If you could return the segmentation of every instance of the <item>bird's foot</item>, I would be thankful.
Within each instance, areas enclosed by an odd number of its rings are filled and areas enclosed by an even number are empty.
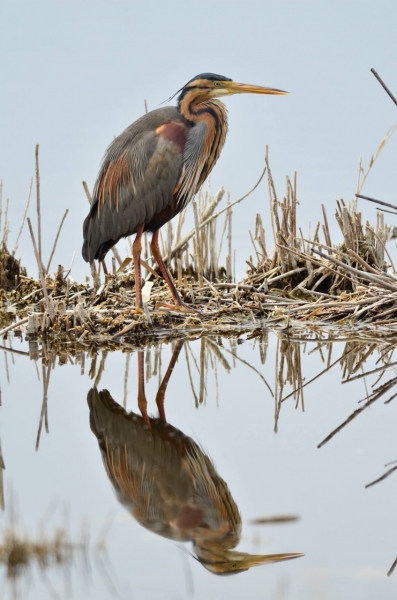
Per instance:
[[[200,315],[202,313],[198,310],[194,308],[183,303],[179,304],[171,304],[163,302],[158,302],[155,306],[155,310],[161,310],[161,309],[174,311],[187,313],[188,314]]]

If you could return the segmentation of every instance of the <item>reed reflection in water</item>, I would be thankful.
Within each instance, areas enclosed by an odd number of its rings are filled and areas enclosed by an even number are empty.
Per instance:
[[[254,569],[236,581],[207,575],[207,571],[190,562],[201,597],[216,590],[230,598],[242,598],[241,587],[249,597],[262,598],[265,580],[269,597],[276,597],[277,578],[290,575],[293,598],[317,598],[333,593],[331,585],[344,590],[345,597],[395,598],[396,573],[393,492],[396,482],[396,458],[393,429],[397,395],[396,360],[397,338],[384,331],[352,333],[349,327],[320,331],[312,326],[303,331],[263,331],[261,335],[242,334],[239,339],[202,336],[200,340],[185,341],[168,388],[166,405],[157,393],[161,420],[168,419],[195,440],[203,440],[247,520],[240,540],[250,539],[250,552],[264,552],[259,526],[270,521],[263,512],[264,502],[271,513],[295,511],[305,517],[299,531],[278,531],[281,550],[305,550],[305,560],[281,564],[268,569]],[[100,463],[96,440],[88,428],[88,405],[83,399],[89,387],[108,388],[119,403],[131,410],[129,383],[136,374],[131,362],[138,360],[153,401],[161,381],[164,393],[167,380],[161,380],[171,356],[169,344],[159,343],[140,351],[139,343],[123,345],[123,354],[84,343],[59,345],[59,341],[47,339],[13,348],[10,340],[0,347],[2,375],[1,439],[5,465],[4,478],[6,490],[13,478],[27,504],[22,511],[29,515],[33,497],[58,495],[97,524],[114,508],[114,499]],[[159,581],[170,568],[173,560],[163,548],[174,546],[130,522],[128,529],[120,527],[111,532],[114,543],[110,557],[117,571],[115,580],[125,577],[145,597],[160,598]],[[161,598],[178,595],[184,571],[176,569],[166,591],[161,585]],[[37,430],[37,459],[41,465],[40,480],[30,481],[34,466],[28,455],[34,451]],[[321,580],[322,591],[299,587],[303,578]],[[143,386],[138,401],[143,415],[149,410]],[[181,531],[191,543],[186,546],[198,557],[192,532]],[[40,375],[40,383],[34,382],[35,367]],[[143,507],[140,523],[148,519]],[[23,386],[19,374],[27,374]],[[135,531],[133,546],[129,531]],[[75,441],[70,446],[70,431]],[[29,356],[40,362],[28,362]],[[249,522],[257,523],[251,530]]]
[[[159,418],[148,418],[144,382],[143,354],[139,352],[138,369],[138,403],[142,416],[129,412],[116,402],[107,390],[98,391],[94,386],[88,393],[91,428],[98,440],[107,474],[116,492],[118,499],[141,525],[154,533],[178,542],[193,542],[193,556],[208,570],[219,575],[238,573],[247,570],[251,567],[301,557],[303,553],[291,553],[264,555],[254,555],[233,550],[241,539],[241,515],[225,481],[218,474],[211,459],[199,445],[181,431],[166,422],[164,404],[166,388],[181,349],[184,342],[177,342],[169,366],[157,392],[156,401],[159,411]]]

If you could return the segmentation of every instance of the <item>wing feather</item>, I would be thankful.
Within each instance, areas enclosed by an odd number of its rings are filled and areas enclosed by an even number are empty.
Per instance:
[[[207,138],[207,126],[205,122],[198,122],[195,126],[190,129],[188,133],[185,149],[183,155],[183,165],[181,175],[181,185],[178,194],[179,198],[183,198],[184,207],[197,192],[200,186],[200,177],[203,165],[206,157],[202,150],[205,149]]]
[[[135,233],[144,224],[148,226],[155,214],[159,213],[172,204],[174,192],[182,166],[182,149],[179,141],[163,135],[161,129],[165,123],[175,122],[177,127],[183,130],[188,128],[184,120],[174,106],[149,113],[134,123],[115,139],[107,151],[94,188],[92,205],[83,227],[84,238],[83,253],[84,260],[91,262],[95,258],[101,260],[112,246],[121,238]]]

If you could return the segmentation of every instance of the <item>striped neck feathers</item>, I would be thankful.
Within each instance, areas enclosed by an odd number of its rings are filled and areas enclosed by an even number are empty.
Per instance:
[[[202,121],[209,125],[211,121],[215,121],[215,127],[225,127],[227,130],[227,111],[226,107],[223,103],[216,99],[197,98],[197,96],[194,89],[187,91],[179,101],[178,108],[181,114],[189,121],[195,123]]]

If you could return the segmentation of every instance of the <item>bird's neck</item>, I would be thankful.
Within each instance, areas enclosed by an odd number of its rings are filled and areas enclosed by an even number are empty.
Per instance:
[[[208,125],[215,123],[216,126],[225,126],[227,129],[227,110],[225,105],[218,100],[214,99],[197,100],[188,93],[179,101],[178,108],[181,114],[189,121],[193,123],[204,122]]]
[[[190,92],[180,99],[178,107],[182,116],[194,126],[205,125],[199,132],[198,144],[193,145],[193,151],[196,151],[196,156],[188,157],[185,165],[186,171],[183,184],[178,193],[182,200],[180,205],[183,209],[186,204],[199,189],[209,175],[219,156],[225,141],[228,129],[226,108],[223,103],[213,99],[202,99],[201,103],[196,101]]]

